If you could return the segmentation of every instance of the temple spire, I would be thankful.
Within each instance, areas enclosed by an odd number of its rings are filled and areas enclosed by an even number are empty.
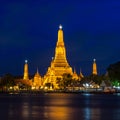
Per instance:
[[[39,71],[37,66],[37,72],[35,73],[39,74]]]
[[[74,70],[73,73],[76,74],[76,70],[74,66]]]
[[[28,70],[28,62],[29,61],[25,60],[24,70],[24,74],[23,78],[24,80],[28,80],[29,79]]]
[[[58,45],[63,45],[64,46],[63,34],[62,25],[59,25],[58,36],[57,46]]]
[[[97,68],[96,59],[93,59],[93,69],[92,73],[93,75],[97,75]]]
[[[58,60],[63,59],[64,62],[68,62],[66,60],[66,51],[64,43],[64,39],[63,34],[62,25],[59,26],[58,34],[58,38],[56,47],[55,52],[55,61]]]
[[[81,68],[80,69],[80,78],[81,78],[85,77],[83,76]]]
[[[50,67],[48,67],[48,69],[45,76],[44,75],[44,80],[43,85],[45,85],[47,83],[52,83],[50,84],[54,86],[54,88],[58,88],[57,78],[58,80],[58,78],[62,78],[64,73],[69,74],[73,75],[71,74],[73,74],[72,69],[69,64],[66,57],[66,49],[64,43],[64,39],[62,25],[59,25],[58,32],[57,41],[55,49],[55,54],[54,59],[52,59]]]

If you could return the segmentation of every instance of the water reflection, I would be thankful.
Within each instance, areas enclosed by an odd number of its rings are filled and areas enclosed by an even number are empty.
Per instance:
[[[21,110],[22,114],[22,115],[24,118],[29,117],[30,111],[31,109],[29,103],[25,103],[27,102],[23,103],[21,107],[22,107],[22,112]]]
[[[44,100],[43,113],[44,113],[43,117],[46,119],[53,120],[70,120],[74,118],[78,119],[77,118],[77,113],[79,116],[79,111],[80,109],[76,107],[75,103],[74,104],[74,99],[71,99],[71,95],[67,94],[50,94],[52,95],[48,95],[46,100]],[[75,106],[76,108],[74,109]],[[75,115],[76,113],[76,117]]]
[[[87,107],[89,108],[85,108],[83,111],[84,116],[85,120],[91,120],[89,119],[94,120],[102,120],[101,117],[101,113],[99,108],[92,108],[94,109]]]
[[[31,120],[38,120],[36,119],[45,120],[92,120],[107,120],[105,119],[114,120],[119,120],[120,118],[120,109],[119,111],[120,105],[120,96],[116,95],[91,95],[71,94],[45,94],[43,95],[39,95],[33,96],[35,95],[29,96],[14,96],[0,97],[0,108],[1,106],[0,113],[0,118],[4,120],[9,119],[18,119],[22,120],[26,119]]]
[[[69,120],[71,115],[72,113],[73,115],[72,110],[72,109],[67,108],[69,107],[59,107],[55,106],[57,107],[44,107],[44,118],[50,118],[50,120],[57,120],[55,119],[59,120],[63,120],[61,119],[65,120]]]

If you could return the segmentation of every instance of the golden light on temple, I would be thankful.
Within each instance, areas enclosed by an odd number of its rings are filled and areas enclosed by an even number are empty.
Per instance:
[[[39,89],[40,87],[41,85],[42,87],[42,79],[40,74],[39,73],[38,69],[37,67],[37,71],[34,76],[32,87],[35,89]]]
[[[96,59],[93,59],[93,69],[92,73],[93,75],[97,75],[97,68]]]
[[[42,78],[41,75],[39,73],[38,68],[37,71],[32,79],[29,79],[28,64],[28,60],[25,60],[24,69],[24,75],[22,81],[23,79],[22,83],[25,83],[31,86],[33,90],[34,89],[37,89],[35,90],[39,89],[50,90],[59,89],[59,86],[57,80],[60,79],[62,80],[63,76],[63,74],[70,74],[72,77],[72,79],[80,81],[78,80],[80,80],[84,77],[80,69],[80,74],[78,75],[74,67],[74,71],[73,73],[72,68],[69,64],[67,60],[66,54],[66,50],[64,40],[63,28],[62,25],[59,25],[58,33],[57,37],[58,36],[55,48],[55,53],[53,57],[52,58],[50,65],[47,70],[45,75]],[[93,63],[92,72],[93,75],[97,75],[97,70],[96,59],[93,59]]]
[[[48,83],[52,84],[56,89],[57,87],[56,79],[58,78],[62,78],[62,75],[65,73],[71,74],[72,75],[73,74],[72,69],[68,63],[67,60],[66,55],[66,51],[64,43],[64,38],[63,34],[62,25],[59,26],[58,35],[58,39],[56,44],[55,53],[55,57],[52,59],[50,67],[48,67],[48,69],[44,77],[44,83],[42,84],[46,85],[44,84]]]
[[[23,78],[24,80],[28,80],[29,79],[28,68],[28,60],[25,60],[24,70],[24,74]]]

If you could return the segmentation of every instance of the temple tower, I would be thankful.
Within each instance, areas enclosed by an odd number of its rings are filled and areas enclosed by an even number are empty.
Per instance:
[[[93,68],[92,73],[93,75],[97,75],[97,68],[96,59],[93,59]]]
[[[62,26],[60,24],[58,32],[58,38],[55,50],[55,58],[53,60],[53,65],[55,69],[55,72],[57,76],[60,75],[61,75],[65,72],[66,74],[66,72],[72,74],[72,70],[67,61],[66,56],[66,51],[64,43],[63,34]]]
[[[72,79],[77,80],[79,80],[79,78],[76,72],[76,69],[74,67],[73,76],[72,74]]]
[[[24,70],[24,74],[23,78],[24,80],[28,80],[29,79],[28,70],[28,62],[29,61],[25,60]]]
[[[82,70],[80,68],[80,73],[79,76],[81,81],[81,77],[82,78],[85,76],[82,74]]]
[[[62,78],[62,75],[65,73],[73,75],[71,74],[73,74],[72,69],[68,63],[66,57],[66,51],[64,43],[63,32],[61,24],[59,27],[58,34],[58,39],[56,45],[55,52],[55,56],[52,60],[50,68],[49,66],[46,74],[44,77],[44,84],[47,83],[52,83],[55,87],[56,85],[56,79],[58,78]]]
[[[34,76],[33,87],[34,85],[35,89],[39,89],[40,87],[41,85],[42,87],[42,79],[40,74],[39,73],[38,68],[37,71],[35,75]]]

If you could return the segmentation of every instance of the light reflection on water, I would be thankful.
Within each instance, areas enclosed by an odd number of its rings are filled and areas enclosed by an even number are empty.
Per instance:
[[[30,95],[22,96],[16,95],[4,96],[0,96],[0,108],[1,106],[0,113],[0,118],[2,118],[2,120],[10,119],[17,120],[17,119],[24,120],[28,119],[29,120],[55,120],[108,120],[106,119],[113,120],[120,120],[120,96],[116,95],[96,95],[92,94],[87,95],[77,94],[43,94],[41,95]]]

